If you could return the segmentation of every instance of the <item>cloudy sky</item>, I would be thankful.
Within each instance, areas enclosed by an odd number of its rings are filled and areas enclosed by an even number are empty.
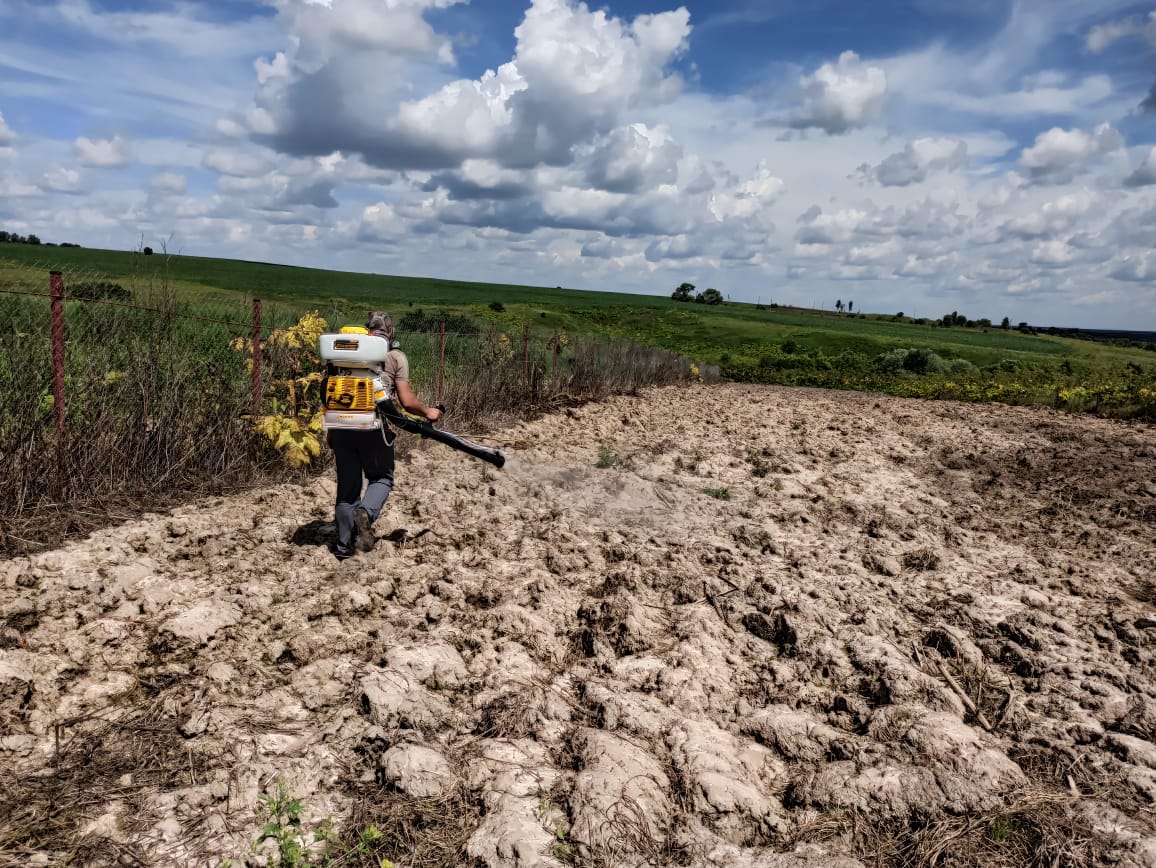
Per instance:
[[[0,228],[93,246],[121,248],[164,242],[174,251],[375,272],[662,293],[686,279],[739,300],[826,306],[853,299],[856,309],[935,317],[949,311],[1044,324],[1156,329],[1156,4],[1112,0],[746,0],[615,0],[598,7],[568,0],[139,0],[0,0]]]

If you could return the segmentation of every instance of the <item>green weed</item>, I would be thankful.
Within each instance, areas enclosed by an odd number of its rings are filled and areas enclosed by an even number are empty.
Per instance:
[[[324,861],[312,861],[317,857],[315,852],[333,839],[327,822],[308,832],[302,825],[303,806],[301,800],[291,796],[284,782],[278,782],[276,794],[262,794],[259,798],[258,814],[265,822],[261,833],[252,845],[255,853],[268,841],[274,842],[276,850],[271,868],[317,868],[330,862],[327,854],[321,857]]]
[[[278,782],[276,792],[259,796],[258,816],[264,820],[262,831],[253,843],[252,850],[256,854],[268,840],[274,842],[275,851],[270,857],[276,861],[266,861],[267,868],[339,868],[346,865],[364,864],[364,857],[371,856],[374,843],[384,838],[384,834],[375,824],[369,824],[359,832],[356,844],[351,847],[341,847],[328,819],[310,830],[305,828],[302,821],[304,810],[301,800],[292,796],[284,782]],[[376,862],[382,868],[395,868],[394,863],[387,859]],[[220,868],[230,868],[234,861],[225,859]]]
[[[612,468],[616,468],[627,470],[632,467],[632,462],[629,458],[618,453],[603,445],[599,447],[598,458],[596,462],[596,466],[603,469]]]

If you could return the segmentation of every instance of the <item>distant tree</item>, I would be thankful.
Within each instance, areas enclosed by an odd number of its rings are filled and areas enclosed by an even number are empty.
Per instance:
[[[1002,330],[1010,330],[1010,322],[1009,318],[1005,316],[1002,320],[1001,325]]]
[[[153,255],[153,249],[149,246],[145,246],[142,251],[144,255],[149,256]]]
[[[687,302],[691,300],[695,289],[694,285],[688,282],[684,282],[675,289],[671,296],[673,300],[681,302]]]
[[[10,233],[6,231],[0,231],[0,243],[8,243],[10,239]]]
[[[844,304],[842,300],[838,299],[835,304],[835,307],[838,312],[842,312],[844,308]]]
[[[41,241],[38,236],[33,234],[29,234],[26,239],[26,243],[32,245],[40,245]]]
[[[848,300],[847,307],[848,313],[851,313],[853,310],[853,301]]]
[[[976,321],[976,325],[982,328],[989,328],[993,325],[989,318],[981,318]]]
[[[709,305],[719,305],[723,303],[724,299],[720,291],[714,288],[709,288],[702,294],[701,298],[702,302]]]

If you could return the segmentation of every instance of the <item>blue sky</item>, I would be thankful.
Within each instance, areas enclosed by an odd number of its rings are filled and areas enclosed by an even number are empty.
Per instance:
[[[851,296],[860,309],[937,316],[948,311],[1041,323],[1156,329],[1156,4],[1101,0],[910,0],[867,3],[842,0],[732,0],[683,4],[642,0],[591,6],[565,0],[323,0],[131,2],[120,0],[1,0],[0,5],[0,227],[52,240],[121,248],[163,239],[183,252],[392,273],[664,293],[683,281],[717,287],[732,298],[827,306]]]

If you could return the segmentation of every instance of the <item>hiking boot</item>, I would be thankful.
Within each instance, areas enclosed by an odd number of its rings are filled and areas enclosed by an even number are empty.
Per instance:
[[[342,546],[338,544],[334,544],[331,549],[334,555],[339,561],[343,561],[351,557],[355,554],[355,550],[351,547]]]
[[[376,543],[376,538],[373,532],[371,519],[368,511],[363,508],[359,507],[355,511],[355,543],[357,551],[366,552],[372,551]]]

